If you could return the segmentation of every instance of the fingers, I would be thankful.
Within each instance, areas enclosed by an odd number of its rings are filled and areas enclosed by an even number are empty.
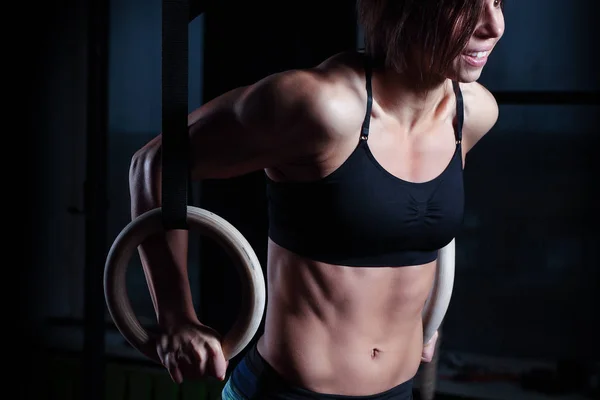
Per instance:
[[[438,337],[438,331],[436,331],[430,340],[424,346],[422,353],[421,361],[427,363],[432,361],[435,350],[436,344]]]
[[[225,379],[228,363],[228,362],[225,358],[220,342],[217,340],[213,340],[215,341],[208,342],[207,346],[210,357],[210,366],[212,370],[213,375],[218,379],[222,381]]]
[[[201,378],[207,375],[207,364],[209,357],[209,355],[205,345],[200,344],[197,340],[193,339],[187,345],[186,351],[189,355],[190,363],[190,373],[196,378]]]
[[[225,379],[228,363],[224,356],[219,339],[215,336],[194,331],[190,332],[183,331],[176,335],[162,335],[157,343],[157,352],[161,362],[168,371],[173,381],[180,385],[185,380],[203,379],[207,376],[211,376],[221,380]]]
[[[432,346],[428,343],[429,344],[425,345],[422,352],[421,361],[427,363],[431,361],[433,357],[433,355],[435,348],[436,347]]]
[[[170,353],[166,353],[164,363],[163,363],[165,367],[168,371],[172,379],[175,383],[180,384],[183,382],[183,375],[181,370],[178,364],[177,357],[171,351]]]
[[[427,351],[422,354],[421,361],[425,363],[428,363],[432,361],[433,357],[433,352],[431,352]]]
[[[168,336],[164,335],[159,338],[157,345],[157,353],[162,364],[166,368],[170,375],[172,380],[177,384],[181,384],[183,380],[183,374],[180,367],[179,367],[177,358],[175,353],[177,348],[178,348],[178,344],[170,339]]]
[[[438,331],[436,330],[429,341],[427,342],[426,346],[435,346],[438,336]]]
[[[200,375],[203,376],[210,375],[220,380],[224,380],[228,363],[225,359],[219,340],[215,338],[199,343],[196,341],[192,341],[193,349],[192,351],[195,356]]]

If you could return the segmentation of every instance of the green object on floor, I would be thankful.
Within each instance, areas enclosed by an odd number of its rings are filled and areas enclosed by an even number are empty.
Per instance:
[[[70,400],[76,400],[79,396],[81,381],[81,368],[79,368],[79,362],[76,358],[71,359],[67,358],[58,358],[54,360],[53,359],[48,372],[50,389],[49,398],[53,399]]]
[[[174,383],[166,373],[157,377],[154,383],[155,392],[154,392],[156,399],[178,399],[180,389],[179,386]]]
[[[105,388],[105,399],[119,399],[123,398],[123,393],[125,393],[126,387],[127,382],[126,375],[122,368],[117,365],[111,368],[107,368],[106,373],[106,380],[107,384]]]
[[[127,391],[124,398],[128,400],[145,400],[152,399],[153,383],[153,376],[149,373],[133,369],[126,372],[127,386]],[[114,368],[114,365],[108,368]]]
[[[220,394],[224,383],[215,381],[197,382],[185,382],[181,385],[175,384],[164,369],[157,367],[150,366],[122,364],[117,362],[108,362],[105,372],[106,376],[105,400],[220,400]],[[51,359],[49,372],[51,384],[47,393],[48,399],[72,400],[79,399],[81,379],[80,360],[75,356],[56,356]]]

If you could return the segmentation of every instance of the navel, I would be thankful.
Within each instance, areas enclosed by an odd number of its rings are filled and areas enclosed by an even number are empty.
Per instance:
[[[381,351],[379,349],[375,348],[373,348],[371,352],[371,357],[372,359],[376,359],[379,355],[379,354]]]

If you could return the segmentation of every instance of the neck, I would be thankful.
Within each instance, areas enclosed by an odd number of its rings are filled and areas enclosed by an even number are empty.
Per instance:
[[[386,68],[374,68],[373,73],[373,92],[378,105],[387,113],[391,115],[410,131],[415,131],[418,126],[428,123],[445,115],[451,102],[448,87],[449,81],[445,78],[441,77],[424,80],[420,77],[416,78],[407,73],[402,74]]]

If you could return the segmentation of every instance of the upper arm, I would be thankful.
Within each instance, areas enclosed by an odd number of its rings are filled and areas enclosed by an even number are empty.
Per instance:
[[[190,114],[189,123],[193,179],[227,178],[274,166],[300,156],[307,151],[310,140],[307,136],[314,131],[306,128],[314,119],[311,109],[315,84],[314,79],[309,73],[300,71],[291,71],[270,76],[250,86],[235,89],[209,102]]]
[[[481,138],[485,136],[493,127],[497,122],[499,115],[499,110],[497,102],[492,93],[479,83],[476,82],[463,85],[463,91],[465,112],[465,116],[463,128],[463,146],[467,152],[473,148]]]

